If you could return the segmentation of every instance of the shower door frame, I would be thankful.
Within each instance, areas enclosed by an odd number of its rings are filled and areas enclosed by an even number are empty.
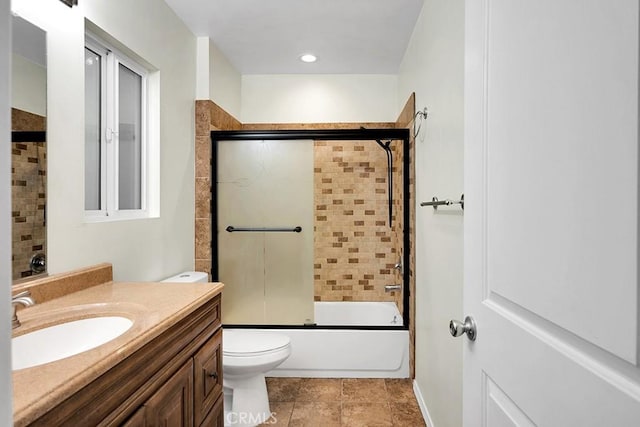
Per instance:
[[[402,260],[403,294],[403,326],[345,325],[287,325],[255,324],[223,324],[224,327],[252,329],[332,329],[365,330],[409,330],[410,318],[410,261],[411,257],[410,238],[410,210],[411,206],[410,181],[410,130],[406,128],[392,128],[370,129],[335,129],[313,130],[308,129],[294,130],[259,130],[211,131],[211,204],[210,208],[211,216],[211,277],[214,282],[219,281],[218,211],[217,189],[218,173],[218,141],[276,140],[369,141],[373,143],[377,140],[402,140],[403,158],[403,217],[402,221],[403,233],[403,256]]]

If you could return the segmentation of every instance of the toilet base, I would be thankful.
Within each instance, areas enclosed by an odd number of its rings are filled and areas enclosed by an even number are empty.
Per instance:
[[[224,411],[225,427],[230,426],[234,426],[252,427],[264,423],[271,415],[269,404],[265,378],[264,374],[258,374],[248,377],[240,377],[236,378],[225,375],[223,380],[224,384]]]

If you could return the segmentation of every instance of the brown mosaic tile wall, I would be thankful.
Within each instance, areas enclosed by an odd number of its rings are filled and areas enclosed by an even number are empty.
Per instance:
[[[211,130],[241,130],[241,123],[212,101],[208,100],[197,100],[195,107],[195,211],[195,270],[208,273],[211,279],[211,230],[212,226],[210,205],[211,201],[211,143],[210,134]]]
[[[12,276],[14,280],[33,275],[29,265],[32,256],[37,253],[46,253],[46,221],[45,217],[46,195],[46,142],[22,142],[12,144],[12,172],[11,176],[12,194]],[[12,129],[20,131],[39,131],[44,130],[46,118],[12,108]]]
[[[46,117],[31,113],[21,110],[15,108],[11,108],[11,115],[12,131],[46,131]]]
[[[316,141],[314,151],[314,227],[314,297],[316,301],[396,301],[400,292],[384,293],[385,284],[400,283],[400,274],[393,268],[398,260],[399,252],[395,237],[398,232],[400,218],[397,208],[393,208],[392,227],[388,224],[387,158],[384,151],[373,141]],[[397,192],[393,197],[400,198],[402,192]],[[396,140],[392,145],[401,145]]]

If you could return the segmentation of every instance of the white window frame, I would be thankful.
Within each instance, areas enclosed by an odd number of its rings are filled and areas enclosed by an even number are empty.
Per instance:
[[[152,164],[159,161],[157,154],[159,143],[157,132],[153,128],[158,121],[156,117],[159,111],[158,96],[151,93],[158,90],[159,84],[149,69],[95,35],[87,32],[84,46],[101,57],[101,70],[100,165],[100,210],[85,210],[85,222],[99,222],[157,217],[157,198],[151,194],[158,191],[157,178],[151,175],[160,168]],[[120,64],[141,76],[141,142],[140,193],[141,209],[119,209],[118,179],[119,139],[118,125],[119,121],[119,68]]]

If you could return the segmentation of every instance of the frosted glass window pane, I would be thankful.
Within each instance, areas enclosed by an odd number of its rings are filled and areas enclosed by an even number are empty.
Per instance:
[[[101,186],[100,180],[101,174],[101,151],[100,147],[101,115],[101,56],[89,49],[85,47],[85,210],[99,210],[101,206],[100,192]]]
[[[119,166],[119,194],[118,206],[120,210],[135,209],[141,209],[141,139],[142,77],[120,63],[119,68]]]

